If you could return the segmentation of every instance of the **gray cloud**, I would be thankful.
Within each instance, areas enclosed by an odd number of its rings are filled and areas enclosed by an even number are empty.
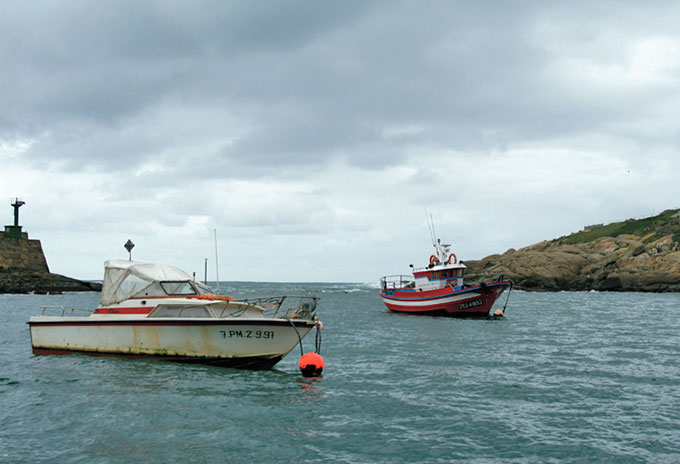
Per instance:
[[[150,230],[181,235],[184,226],[194,234],[218,224],[229,224],[244,233],[294,237],[312,233],[338,244],[359,230],[368,235],[410,227],[422,204],[437,202],[474,222],[516,211],[511,233],[494,235],[475,249],[492,251],[551,233],[576,223],[619,219],[663,201],[676,188],[667,173],[677,169],[680,86],[680,37],[675,23],[680,7],[662,2],[467,2],[459,1],[253,2],[8,2],[0,16],[0,159],[4,172],[2,192],[7,196],[25,185],[33,195],[53,196],[44,187],[62,179],[84,190],[75,195],[66,184],[56,190],[89,213],[78,225],[106,224],[107,230]],[[550,209],[560,218],[523,230],[522,223]],[[492,203],[495,213],[482,214],[467,204]],[[400,218],[388,215],[392,201],[399,203]],[[615,204],[621,191],[632,192],[647,189]],[[66,228],[69,214],[51,223]],[[377,218],[400,226],[375,225]],[[632,175],[621,178],[610,174],[618,170]],[[23,175],[27,182],[12,183]]]
[[[163,111],[168,98],[185,108],[218,105],[251,125],[251,130],[220,153],[235,161],[260,165],[303,164],[359,152],[354,161],[370,167],[385,162],[380,154],[373,163],[365,152],[400,154],[404,140],[382,138],[382,131],[402,127],[424,127],[410,142],[459,149],[502,149],[511,143],[601,130],[604,124],[611,125],[635,107],[644,112],[649,90],[618,92],[596,91],[546,70],[558,56],[540,41],[548,23],[555,22],[552,40],[567,40],[584,54],[603,23],[623,35],[616,21],[641,12],[629,6],[616,12],[607,4],[591,7],[589,21],[582,22],[576,7],[529,3],[471,5],[454,2],[380,4],[365,2],[335,4],[307,2],[276,4],[210,2],[196,5],[161,2],[138,3],[74,2],[63,8],[52,3],[36,9],[16,2],[3,23],[3,62],[9,63],[3,75],[5,103],[1,115],[3,138],[19,137],[43,139],[51,152],[33,151],[35,158],[73,158],[78,166],[90,163],[114,164],[112,160],[140,161],[155,156],[176,141],[170,136],[166,145],[150,145],[142,134],[133,140],[124,132],[132,120],[143,112]],[[613,18],[608,22],[597,16],[607,10]],[[652,17],[655,12],[644,12],[642,19]]]

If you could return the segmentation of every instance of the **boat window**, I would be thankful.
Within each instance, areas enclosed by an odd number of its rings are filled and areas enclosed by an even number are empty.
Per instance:
[[[196,291],[192,285],[188,282],[161,282],[160,284],[165,292],[169,295],[192,295],[196,294]]]
[[[131,295],[139,291],[145,286],[149,285],[150,281],[142,279],[134,275],[128,274],[124,279],[119,285],[120,291],[125,295]]]
[[[205,305],[160,305],[148,316],[151,317],[176,318],[180,317],[185,318],[211,318],[212,316]]]
[[[136,297],[157,296],[166,296],[167,292],[164,289],[159,282],[155,282],[150,285],[141,292],[135,295]]]
[[[207,317],[209,318],[212,317],[206,306],[184,306],[180,312],[179,317]]]
[[[199,292],[202,294],[215,294],[215,290],[210,287],[207,285],[197,281],[193,283],[198,287]]]

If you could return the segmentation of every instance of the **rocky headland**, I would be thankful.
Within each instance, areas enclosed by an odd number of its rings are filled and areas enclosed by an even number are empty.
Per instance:
[[[0,269],[0,294],[5,293],[27,293],[50,294],[60,293],[70,291],[101,291],[101,284],[96,282],[91,282],[83,281],[71,278],[58,274],[37,272],[25,270],[14,270]]]
[[[579,232],[553,240],[542,242],[516,250],[510,249],[504,253],[488,256],[480,260],[466,260],[467,271],[466,276],[469,282],[490,281],[501,275],[513,282],[515,288],[534,291],[583,291],[587,290],[608,291],[669,292],[680,291],[680,210],[666,210],[658,216],[603,225],[588,226]]]

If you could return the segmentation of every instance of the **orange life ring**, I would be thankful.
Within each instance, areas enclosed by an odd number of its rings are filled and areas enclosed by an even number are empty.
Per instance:
[[[431,265],[435,265],[439,264],[439,260],[437,256],[435,255],[431,255],[429,261],[429,262]]]
[[[448,259],[448,263],[451,264],[457,264],[457,258],[455,254],[451,253]],[[453,257],[453,262],[451,261],[452,259]]]
[[[230,301],[235,300],[235,298],[230,296],[224,295],[202,294],[192,296],[188,296],[188,298],[193,298],[201,300],[213,300]]]

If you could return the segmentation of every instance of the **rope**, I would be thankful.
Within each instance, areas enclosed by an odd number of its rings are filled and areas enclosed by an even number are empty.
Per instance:
[[[299,340],[299,344],[301,352],[301,356],[305,355],[304,354],[303,348],[302,345],[302,339],[297,328],[289,317],[287,319],[294,329],[297,335]]]
[[[317,323],[316,329],[315,342],[316,353],[320,355],[321,339],[321,333],[319,325]]]
[[[512,281],[510,281],[510,287],[508,291],[508,293],[506,297],[506,301],[503,307],[503,313],[505,313],[506,308],[509,298],[513,285]]]

